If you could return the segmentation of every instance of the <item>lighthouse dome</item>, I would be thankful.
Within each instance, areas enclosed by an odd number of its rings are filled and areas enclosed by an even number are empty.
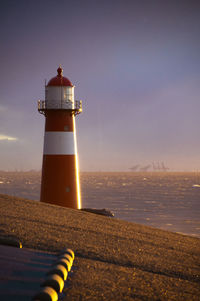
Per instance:
[[[63,76],[63,70],[60,66],[57,70],[57,76],[56,76],[51,79],[50,80],[47,85],[48,86],[64,86],[73,87],[73,86],[70,80],[67,78]]]

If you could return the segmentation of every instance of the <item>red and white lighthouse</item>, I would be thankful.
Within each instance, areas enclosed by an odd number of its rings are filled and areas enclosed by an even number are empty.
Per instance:
[[[44,115],[46,120],[45,127],[42,173],[40,201],[70,208],[80,209],[81,207],[80,185],[76,135],[75,116],[82,111],[82,101],[74,101],[74,87],[68,78],[63,76],[63,70],[60,66],[57,70],[57,76],[52,78],[45,87],[45,101],[38,100],[38,111]]]

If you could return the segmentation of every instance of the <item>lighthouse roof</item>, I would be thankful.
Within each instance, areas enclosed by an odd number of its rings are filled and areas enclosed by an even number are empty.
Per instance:
[[[70,80],[67,78],[63,76],[63,70],[60,66],[57,70],[57,76],[56,76],[51,79],[50,80],[47,85],[48,86],[69,86],[73,87],[73,86]]]

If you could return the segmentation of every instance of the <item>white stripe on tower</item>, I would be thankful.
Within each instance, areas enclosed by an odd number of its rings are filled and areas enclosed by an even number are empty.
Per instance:
[[[44,154],[49,155],[74,155],[76,154],[75,149],[75,141],[74,132],[56,132],[58,131],[52,132],[47,131],[45,132],[44,143]]]

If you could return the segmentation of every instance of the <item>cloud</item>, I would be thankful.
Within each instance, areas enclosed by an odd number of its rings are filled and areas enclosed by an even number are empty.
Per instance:
[[[18,139],[19,138],[13,137],[12,137],[5,135],[0,134],[0,141],[4,140],[11,141],[17,141]]]

